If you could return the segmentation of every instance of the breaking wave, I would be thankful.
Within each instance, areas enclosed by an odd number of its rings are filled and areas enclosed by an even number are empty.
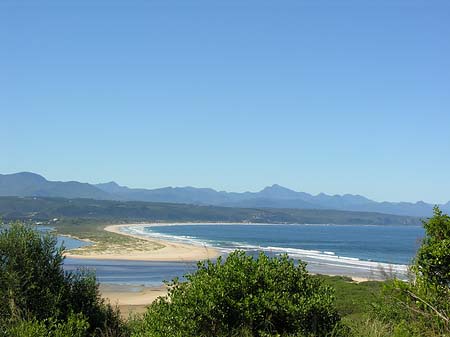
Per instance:
[[[347,268],[353,270],[363,270],[367,272],[383,272],[398,275],[406,275],[408,269],[408,265],[397,264],[393,264],[382,262],[363,260],[356,257],[340,256],[332,251],[308,250],[299,248],[257,245],[245,242],[241,242],[210,240],[201,240],[195,236],[162,234],[154,230],[152,225],[145,226],[139,225],[129,225],[131,226],[122,227],[121,231],[131,234],[136,235],[153,238],[159,240],[188,244],[213,247],[221,251],[224,255],[237,249],[244,250],[248,252],[257,252],[262,251],[271,254],[282,254],[287,253],[292,259],[299,259],[312,264],[331,267]]]

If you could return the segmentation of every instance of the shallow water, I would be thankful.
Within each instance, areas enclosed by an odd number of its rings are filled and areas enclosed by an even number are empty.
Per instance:
[[[164,262],[127,261],[111,260],[71,259],[73,258],[66,258],[64,265],[65,270],[72,271],[82,268],[95,271],[98,281],[102,283],[115,284],[141,285],[150,286],[160,286],[164,280],[170,281],[175,277],[182,278],[184,274],[194,271],[196,268],[196,263]]]
[[[70,237],[57,235],[57,245],[59,246],[63,246],[67,249],[74,249],[90,245],[91,243],[72,238]],[[40,226],[35,226],[35,228],[40,232],[45,233],[54,231],[54,228],[49,226]]]

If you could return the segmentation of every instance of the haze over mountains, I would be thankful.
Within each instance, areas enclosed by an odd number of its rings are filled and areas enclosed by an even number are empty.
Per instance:
[[[13,174],[0,175],[0,196],[17,196],[21,197],[30,196],[76,198],[85,198],[107,200],[162,202],[253,208],[283,208],[306,209],[330,209],[352,211],[375,212],[400,215],[419,216],[431,216],[433,205],[420,201],[416,203],[402,202],[376,202],[363,196],[346,194],[342,195],[327,195],[323,193],[317,195],[313,195],[303,192],[297,192],[275,184],[258,192],[246,192],[242,193],[218,191],[208,188],[180,187],[170,187],[155,189],[137,189],[121,186],[114,182],[104,183],[95,185],[73,181],[67,182],[49,181],[36,173],[22,172]],[[450,201],[440,207],[445,212],[450,213]]]

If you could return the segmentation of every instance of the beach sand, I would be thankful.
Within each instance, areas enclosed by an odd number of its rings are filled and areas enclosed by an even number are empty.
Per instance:
[[[167,286],[151,287],[128,285],[100,284],[100,292],[102,297],[113,306],[118,306],[120,310],[122,317],[127,318],[132,314],[141,314],[145,312],[148,305],[155,301],[158,297],[167,295]]]
[[[69,251],[65,253],[66,257],[88,259],[111,260],[151,261],[176,261],[180,262],[187,261],[196,261],[215,258],[221,255],[219,251],[210,247],[185,244],[169,242],[132,234],[120,231],[120,227],[131,226],[149,226],[149,224],[129,224],[125,225],[111,225],[104,228],[105,231],[135,238],[141,240],[149,241],[149,249],[143,249],[140,246],[139,249],[122,249],[118,248],[101,251],[90,252],[85,254],[76,254]],[[163,248],[154,249],[155,243]]]
[[[351,276],[351,279],[356,283],[367,282],[371,280],[370,278],[362,277]]]

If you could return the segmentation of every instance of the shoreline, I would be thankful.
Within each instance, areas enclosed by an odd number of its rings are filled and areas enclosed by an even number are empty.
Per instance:
[[[198,260],[214,258],[220,255],[220,251],[210,247],[171,242],[121,231],[121,228],[132,226],[152,227],[153,226],[168,226],[192,224],[197,223],[131,223],[129,224],[109,225],[103,228],[104,231],[121,235],[158,244],[165,247],[145,252],[139,251],[123,251],[105,254],[101,252],[83,255],[72,254],[68,251],[65,255],[70,258],[83,259],[134,261],[167,262],[199,261]],[[101,283],[100,286],[101,297],[113,305],[118,306],[124,318],[137,314],[142,314],[146,311],[148,306],[160,297],[167,295],[168,289],[166,285],[156,286],[150,286],[135,284],[121,284]],[[346,275],[355,283],[365,282],[376,279],[369,277],[364,277],[352,275]],[[343,276],[330,273],[328,275],[325,270],[319,273],[330,276]],[[70,237],[77,238],[71,235]]]
[[[151,241],[163,244],[188,245],[199,246],[194,243],[188,242],[188,243],[176,241],[171,241],[170,238],[150,236],[120,231],[120,228],[133,227],[165,227],[189,225],[209,225],[255,225],[259,226],[264,225],[274,225],[267,223],[254,223],[250,222],[246,223],[230,222],[182,222],[160,223],[156,223],[135,223],[115,225],[108,226],[104,228],[107,231],[139,239],[148,239]],[[343,264],[339,267],[350,268],[357,268],[362,263],[370,264],[370,268],[375,270],[386,268],[386,270],[390,270],[389,268],[399,268],[401,269],[393,271],[402,272],[401,268],[405,267],[409,266],[406,264],[394,263],[386,261],[380,261],[366,260],[354,257],[350,257],[332,254],[326,254],[328,252],[320,252],[322,251],[304,249],[298,248],[303,253],[308,254],[325,253],[326,257],[336,259]],[[220,252],[220,248],[217,248],[208,246],[207,247]],[[310,261],[304,261],[308,263],[315,263]],[[294,257],[294,259],[301,259],[303,258]],[[326,274],[329,275],[337,275],[335,274]]]
[[[122,228],[137,227],[171,226],[184,225],[195,225],[199,222],[182,222],[168,223],[154,222],[152,223],[140,223],[118,224],[104,226],[101,230],[137,240],[135,245],[127,248],[119,246],[96,251],[88,251],[85,253],[76,254],[69,251],[64,254],[68,257],[78,259],[106,260],[152,262],[195,262],[200,260],[213,259],[223,254],[220,250],[214,247],[192,243],[178,242],[170,241],[170,239],[148,236],[137,233],[122,231]],[[383,270],[384,263],[377,263],[377,266],[368,269],[367,272],[352,272],[353,267],[360,270],[361,268],[344,264],[340,265],[332,265],[328,268],[320,262],[305,261],[312,267],[309,272],[314,274],[335,275],[340,275],[349,277],[358,282],[373,280],[383,280],[384,278],[382,274],[377,275],[377,270]],[[218,225],[225,224],[222,222],[203,222],[199,224],[212,225],[216,224]],[[145,242],[151,243],[153,247],[147,247]],[[397,265],[389,264],[392,267]],[[229,224],[239,224],[230,222]]]
[[[165,297],[168,293],[168,286],[153,286],[131,285],[109,284],[100,284],[99,288],[101,297],[111,304],[113,306],[117,306],[120,310],[122,317],[127,319],[130,315],[139,314],[146,312],[148,306],[160,297]]]
[[[71,258],[80,259],[113,260],[141,261],[164,262],[195,262],[201,260],[214,259],[221,255],[217,249],[205,246],[200,246],[189,244],[171,242],[132,234],[121,231],[119,228],[131,226],[151,226],[157,224],[121,224],[119,225],[110,225],[103,228],[104,231],[121,235],[144,241],[161,246],[161,248],[151,249],[145,251],[134,249],[129,249],[117,251],[109,251],[91,252],[87,254],[78,254],[67,251],[64,255]],[[87,242],[87,240],[81,240]]]

